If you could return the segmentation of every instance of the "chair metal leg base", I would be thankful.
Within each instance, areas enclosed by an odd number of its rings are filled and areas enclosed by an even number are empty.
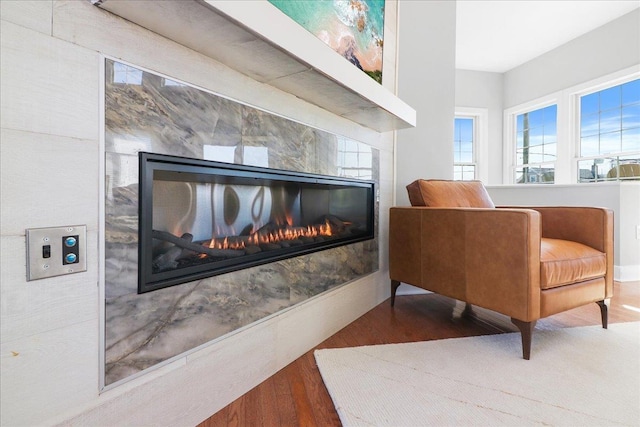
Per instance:
[[[401,282],[395,280],[391,280],[391,305],[393,308],[395,301],[396,292],[401,283]]]
[[[607,299],[600,301],[595,302],[599,305],[601,314],[602,323],[602,327],[605,329],[609,328],[608,327],[608,308],[610,304],[610,300],[608,297]]]
[[[533,331],[536,323],[536,321],[526,322],[513,318],[511,318],[511,322],[516,326],[517,326],[521,333],[522,339],[523,358],[526,360],[530,360],[530,355]]]

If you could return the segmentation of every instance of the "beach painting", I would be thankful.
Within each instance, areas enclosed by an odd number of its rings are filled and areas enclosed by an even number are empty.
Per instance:
[[[384,0],[268,0],[275,6],[303,27],[309,31],[379,83],[382,81],[383,38],[384,22]]]

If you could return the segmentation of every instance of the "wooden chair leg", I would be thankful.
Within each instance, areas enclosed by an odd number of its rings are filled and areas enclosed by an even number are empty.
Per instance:
[[[395,302],[395,298],[396,292],[401,283],[401,282],[395,280],[391,280],[391,306],[393,307]]]
[[[608,327],[608,307],[610,304],[610,299],[606,299],[604,300],[595,302],[599,305],[601,314],[602,323],[602,327],[605,329],[609,328]]]
[[[516,326],[517,326],[521,333],[522,339],[523,358],[526,360],[530,360],[530,355],[533,331],[536,323],[536,321],[526,322],[513,318],[511,318],[511,322]]]

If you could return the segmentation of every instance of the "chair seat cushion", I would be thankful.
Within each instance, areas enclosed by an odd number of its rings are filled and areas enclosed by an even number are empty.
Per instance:
[[[540,280],[542,289],[548,289],[605,276],[606,270],[606,254],[599,251],[588,246],[575,242],[557,239],[541,238],[541,252],[540,259],[541,263]]]

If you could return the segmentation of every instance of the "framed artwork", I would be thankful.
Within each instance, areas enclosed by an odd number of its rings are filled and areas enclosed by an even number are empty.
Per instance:
[[[275,6],[288,16],[317,37],[380,84],[382,81],[383,38],[384,22],[384,0],[268,0]]]

